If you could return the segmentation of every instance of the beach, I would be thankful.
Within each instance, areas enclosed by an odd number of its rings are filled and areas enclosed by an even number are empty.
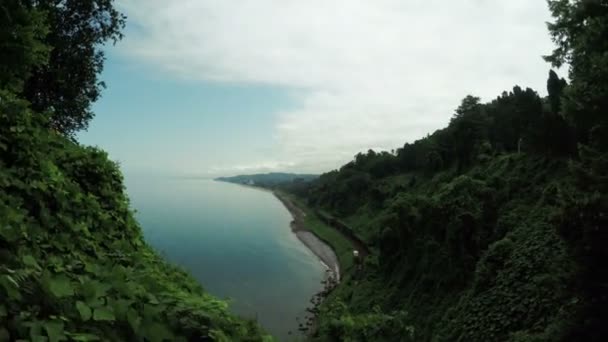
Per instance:
[[[335,252],[329,245],[320,239],[305,226],[304,219],[307,214],[288,198],[275,191],[272,193],[281,201],[291,214],[293,218],[291,225],[292,230],[300,240],[305,245],[313,252],[328,269],[332,278],[338,283],[340,280],[340,266]]]

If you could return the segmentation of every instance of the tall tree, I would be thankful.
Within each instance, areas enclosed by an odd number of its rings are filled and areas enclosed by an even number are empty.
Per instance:
[[[555,21],[548,24],[549,30],[557,46],[551,55],[544,57],[557,68],[566,63],[570,65],[569,75],[572,82],[565,92],[562,109],[575,128],[578,140],[588,144],[590,132],[594,125],[605,124],[608,120],[608,38],[608,0],[548,0],[549,6]]]
[[[121,30],[125,23],[125,17],[115,9],[113,0],[21,0],[28,6],[46,12],[50,31],[44,42],[53,47],[48,64],[36,68],[26,83],[23,92],[36,111],[51,111],[51,123],[54,128],[67,134],[88,128],[88,123],[93,116],[91,106],[100,96],[101,91],[105,85],[98,78],[103,68],[105,57],[101,48],[103,44],[109,41],[115,42],[122,38]]]
[[[493,144],[501,149],[511,152],[520,150],[522,144],[528,146],[535,144],[533,136],[540,126],[540,119],[542,112],[542,100],[534,90],[527,88],[524,91],[520,86],[515,86],[511,92],[505,92],[499,97],[487,105],[487,111],[492,120],[490,131],[491,139]]]
[[[50,48],[42,42],[48,33],[44,14],[40,12],[27,7],[19,0],[3,0],[0,4],[0,89],[6,89],[15,92],[20,92],[26,79],[30,76],[33,68],[41,67],[47,62]]]
[[[454,146],[455,154],[458,160],[459,169],[469,165],[472,161],[476,145],[486,138],[488,121],[483,105],[480,102],[480,98],[469,95],[463,99],[461,104],[457,109],[450,122],[449,129],[453,135],[454,141]]]
[[[567,85],[567,83],[565,79],[559,77],[554,70],[550,70],[547,85],[548,94],[551,111],[556,114],[560,112],[561,108],[561,98]]]

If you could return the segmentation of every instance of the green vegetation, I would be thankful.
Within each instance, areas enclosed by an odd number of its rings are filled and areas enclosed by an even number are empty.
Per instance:
[[[188,274],[164,261],[144,241],[124,193],[122,176],[117,165],[101,150],[80,145],[69,138],[74,129],[82,127],[90,117],[89,104],[97,95],[98,85],[96,79],[102,60],[97,44],[108,38],[117,37],[122,18],[111,6],[112,1],[31,1],[7,0],[0,3],[0,341],[271,341],[255,324],[229,315],[226,303],[209,296]]]
[[[546,59],[556,65],[570,64],[570,85],[551,70],[547,84],[548,96],[542,99],[534,90],[516,87],[485,104],[473,96],[465,97],[447,127],[398,149],[394,153],[370,151],[358,154],[353,161],[309,184],[285,184],[281,188],[299,198],[314,210],[326,212],[346,223],[372,248],[362,273],[347,276],[321,306],[314,341],[602,341],[608,339],[607,274],[605,264],[608,256],[608,66],[608,3],[602,0],[592,1],[549,0],[555,20],[548,26],[558,48]]]
[[[6,92],[0,92],[0,340],[28,339],[34,341],[54,341],[141,340],[156,341],[241,340],[262,341],[263,335],[253,322],[248,322],[232,317],[227,310],[227,304],[206,294],[195,280],[182,271],[166,263],[144,243],[140,228],[135,221],[123,191],[122,177],[116,164],[108,160],[107,155],[98,149],[81,146],[46,128],[45,118],[27,109],[27,103]]]
[[[352,162],[311,182],[293,181],[281,186],[306,211],[308,228],[335,248],[346,273],[342,281],[321,306],[313,341],[600,341],[607,340],[608,236],[608,2],[604,0],[549,0],[554,19],[548,28],[558,48],[545,58],[555,66],[570,65],[569,84],[551,71],[547,83],[548,97],[542,98],[533,90],[517,86],[486,104],[473,95],[464,98],[447,127],[395,151],[359,153]],[[184,272],[166,263],[145,244],[124,192],[120,170],[103,151],[73,142],[69,136],[86,126],[92,115],[89,105],[98,98],[101,87],[97,77],[104,64],[100,44],[120,38],[124,17],[114,9],[112,0],[64,1],[4,0],[0,5],[0,340],[63,341],[164,341],[261,341],[270,339],[254,323],[230,316],[225,302],[212,298]],[[351,267],[350,242],[322,221],[327,216],[345,223],[372,249],[361,272]]]
[[[122,38],[121,30],[125,24],[125,17],[115,9],[113,0],[87,0],[71,1],[49,0],[3,0],[9,7],[18,2],[20,7],[31,9],[35,13],[44,17],[44,25],[34,24],[39,28],[47,28],[46,34],[40,37],[40,43],[50,48],[48,56],[48,63],[38,64],[33,67],[30,74],[24,80],[24,86],[20,94],[29,101],[32,108],[37,112],[47,112],[49,119],[46,125],[71,136],[78,130],[86,129],[94,114],[91,109],[91,105],[98,100],[105,85],[98,77],[102,70],[105,59],[102,47],[109,42],[116,42]],[[8,11],[9,17],[14,12]]]
[[[346,272],[351,269],[353,264],[352,251],[354,248],[348,239],[347,239],[335,229],[329,226],[320,219],[315,212],[308,207],[305,203],[295,196],[291,194],[278,190],[281,196],[287,198],[305,213],[304,222],[306,229],[313,233],[320,239],[332,247],[338,259],[341,268],[341,272]]]

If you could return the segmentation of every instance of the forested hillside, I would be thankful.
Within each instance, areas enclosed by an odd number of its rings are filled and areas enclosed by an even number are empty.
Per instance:
[[[114,10],[111,0],[57,1],[2,0],[0,4],[0,341],[240,341],[256,341],[269,340],[254,323],[233,317],[228,312],[226,303],[211,297],[189,275],[164,261],[145,242],[125,196],[122,176],[117,165],[101,150],[80,145],[71,138],[76,131],[86,126],[92,115],[90,104],[97,99],[102,86],[97,78],[103,64],[101,45],[109,40],[118,39],[124,18]]]
[[[260,186],[261,187],[272,187],[284,183],[305,183],[318,178],[318,175],[306,174],[280,173],[268,173],[264,174],[241,175],[230,177],[219,177],[214,180],[239,184]]]
[[[373,250],[361,271],[348,270],[343,280],[322,306],[314,339],[325,341],[603,341],[608,340],[608,268],[608,37],[608,0],[584,1],[552,0],[548,2],[554,18],[548,29],[557,47],[546,59],[556,67],[564,65],[569,68],[569,83],[550,70],[547,85],[548,97],[540,97],[535,90],[516,86],[486,104],[474,96],[466,96],[456,110],[448,126],[391,153],[370,151],[358,154],[353,161],[309,184],[291,184],[282,187],[306,200],[309,206],[331,214],[351,227]]]

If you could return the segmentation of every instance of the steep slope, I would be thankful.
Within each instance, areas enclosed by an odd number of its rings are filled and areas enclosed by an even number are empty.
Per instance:
[[[570,89],[561,87],[557,93],[551,93],[551,84],[555,74],[551,72],[549,82],[550,97],[542,99],[534,90],[515,87],[487,104],[472,96],[465,97],[448,126],[391,153],[370,151],[358,154],[353,161],[309,184],[283,184],[282,189],[300,197],[309,207],[336,222],[342,222],[371,248],[362,271],[346,267],[342,282],[321,306],[315,339],[322,341],[584,341],[602,341],[608,338],[608,329],[604,323],[608,313],[607,294],[608,278],[605,264],[608,254],[608,130],[602,120],[596,123],[582,143],[576,129],[550,106],[552,97]]]
[[[372,184],[375,189],[382,189],[387,195],[376,209],[367,202],[342,218],[374,246],[374,254],[361,273],[355,273],[338,288],[323,307],[320,322],[319,338],[340,340],[339,336],[351,336],[353,340],[402,340],[405,330],[412,340],[464,341],[517,340],[523,338],[538,338],[542,340],[556,340],[564,327],[573,319],[579,296],[572,288],[576,268],[565,243],[559,235],[554,222],[561,212],[556,195],[570,187],[566,162],[524,155],[503,155],[482,163],[463,174],[447,171],[430,176],[412,173],[375,180]]]
[[[133,216],[123,189],[122,177],[117,165],[109,160],[105,152],[95,148],[82,146],[45,128],[45,116],[28,111],[27,105],[5,91],[0,96],[0,340],[30,339],[34,341],[61,341],[66,340],[89,341],[164,341],[260,341],[269,339],[254,323],[235,318],[228,313],[226,303],[210,296],[186,273],[162,260],[143,240],[141,231]]]

